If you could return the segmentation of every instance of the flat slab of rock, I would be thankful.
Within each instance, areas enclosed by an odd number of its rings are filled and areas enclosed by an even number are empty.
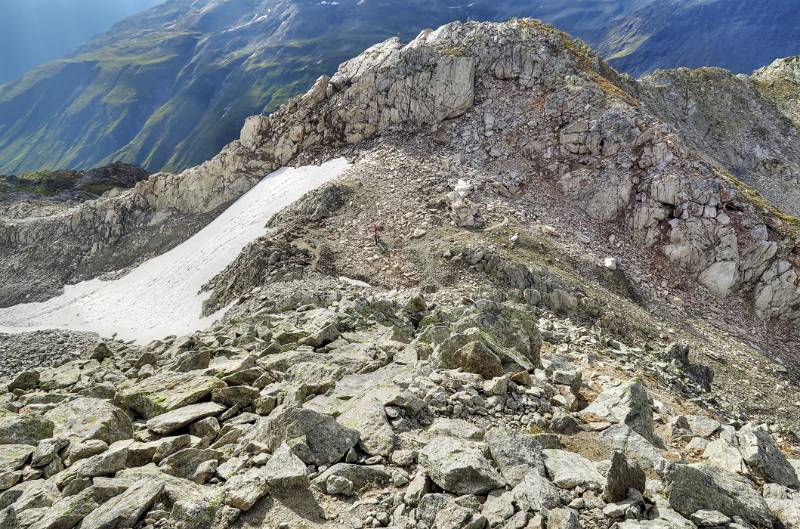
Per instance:
[[[485,494],[491,490],[505,487],[505,481],[474,443],[458,439],[444,437],[433,440],[419,452],[419,463],[431,480],[448,492],[459,495],[468,494]]]
[[[118,390],[115,402],[131,410],[145,419],[150,419],[162,414],[197,402],[210,394],[216,388],[225,387],[225,383],[216,377],[190,373],[163,373],[152,376],[129,386],[125,385]]]
[[[84,518],[81,524],[81,529],[129,529],[134,527],[164,491],[165,487],[164,483],[152,478],[146,478],[138,481],[121,494],[107,501]]]
[[[125,411],[105,400],[92,398],[79,398],[59,405],[45,413],[45,417],[54,423],[54,436],[70,438],[79,440],[98,439],[110,444],[122,440],[131,438],[133,434],[132,423]]]
[[[147,421],[146,425],[149,430],[155,433],[163,435],[171,433],[202,419],[220,414],[227,409],[226,407],[215,402],[204,402],[185,406],[157,416]]]
[[[563,450],[548,449],[543,451],[545,468],[552,482],[561,489],[572,489],[578,486],[593,486],[602,489],[606,480],[598,471],[594,463],[581,455]]]
[[[729,517],[717,511],[701,510],[692,514],[691,519],[698,527],[715,527],[726,526],[732,521]]]
[[[24,466],[35,450],[34,446],[23,444],[6,444],[0,446],[0,471],[17,470]]]
[[[204,487],[186,479],[167,474],[154,464],[151,463],[141,467],[128,468],[121,471],[115,476],[118,478],[127,479],[135,482],[144,478],[153,479],[165,485],[164,492],[165,503],[171,504],[189,498],[201,499],[205,496],[205,491]]]
[[[685,465],[676,464],[669,467],[665,475],[665,482],[668,488],[668,498],[671,505],[677,512],[687,518],[696,512],[703,510],[718,511],[731,518],[738,516],[759,527],[772,528],[772,515],[765,501],[756,491],[749,480],[741,476],[710,465],[700,464]]]

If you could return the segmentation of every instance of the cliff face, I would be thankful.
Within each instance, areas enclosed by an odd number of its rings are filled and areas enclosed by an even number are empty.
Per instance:
[[[793,122],[796,127],[800,125],[800,96],[798,92],[798,86],[800,86],[800,55],[776,60],[772,63],[754,72],[752,78],[762,96],[773,102],[783,114]]]
[[[757,189],[768,200],[791,215],[800,213],[800,134],[790,117],[791,102],[780,103],[773,98],[777,96],[773,88],[770,96],[768,84],[756,74],[752,77],[733,74],[725,70],[714,68],[705,68],[697,70],[682,69],[660,71],[639,80],[640,97],[647,103],[648,109],[662,120],[674,126],[682,137],[704,155],[710,156],[738,178]]]

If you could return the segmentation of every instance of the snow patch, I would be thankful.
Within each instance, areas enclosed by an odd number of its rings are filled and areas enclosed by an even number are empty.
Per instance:
[[[110,281],[95,279],[65,287],[64,294],[44,302],[24,304],[0,309],[0,332],[16,333],[49,328],[91,331],[107,337],[117,332],[118,338],[142,343],[172,335],[183,335],[206,328],[223,315],[224,310],[205,318],[201,317],[202,305],[210,294],[199,292],[201,287],[233,261],[247,244],[266,233],[265,223],[275,214],[310,191],[336,178],[350,166],[344,158],[338,158],[317,166],[306,166],[298,168],[284,168],[270,174],[202,230],[175,248],[138,266],[123,277]]]

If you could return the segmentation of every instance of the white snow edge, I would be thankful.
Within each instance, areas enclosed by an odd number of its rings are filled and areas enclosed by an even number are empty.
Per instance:
[[[95,332],[108,338],[116,333],[117,338],[144,343],[171,335],[184,335],[207,328],[224,315],[225,309],[207,317],[201,317],[202,305],[211,293],[200,293],[200,288],[232,262],[247,244],[268,232],[265,225],[272,216],[309,192],[339,177],[351,165],[343,158],[337,158],[319,166],[287,167],[271,173],[203,229],[175,248],[143,263],[122,277],[111,281],[94,279],[66,287],[62,295],[44,302],[22,304],[0,309],[0,332],[15,333],[52,328]]]

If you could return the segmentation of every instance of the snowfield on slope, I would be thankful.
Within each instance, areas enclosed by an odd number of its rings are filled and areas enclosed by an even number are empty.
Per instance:
[[[115,333],[119,339],[136,341],[142,343],[172,335],[182,335],[206,328],[223,315],[224,309],[208,317],[201,317],[202,305],[211,293],[200,293],[200,288],[233,261],[247,244],[266,233],[265,223],[275,214],[310,191],[336,178],[350,166],[344,158],[338,158],[317,166],[306,166],[298,168],[284,168],[270,174],[234,203],[217,218],[188,240],[169,251],[145,262],[122,277],[111,281],[96,279],[66,286],[64,294],[44,302],[25,304],[0,309],[0,332],[14,333],[50,328],[90,331],[109,337]]]

